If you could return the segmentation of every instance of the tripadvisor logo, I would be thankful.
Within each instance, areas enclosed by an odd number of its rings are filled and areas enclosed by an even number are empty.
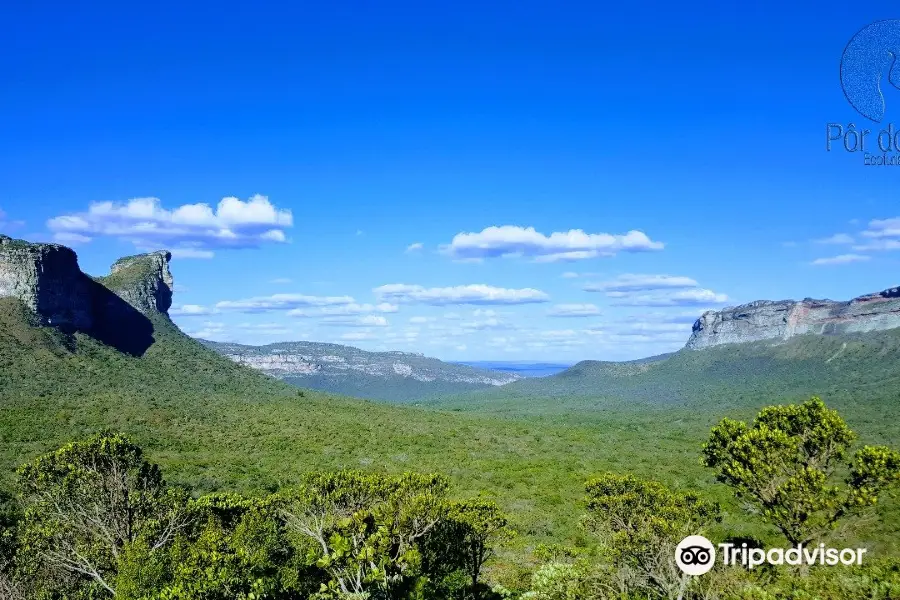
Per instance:
[[[867,548],[827,548],[823,543],[816,546],[805,546],[801,544],[790,548],[772,548],[767,550],[762,548],[750,547],[745,543],[739,545],[731,543],[718,543],[718,554],[712,542],[703,536],[693,535],[685,538],[677,546],[675,552],[676,563],[682,572],[689,575],[701,575],[712,569],[717,554],[721,555],[723,565],[741,565],[751,569],[764,564],[777,565],[861,565],[863,556],[867,552]]]

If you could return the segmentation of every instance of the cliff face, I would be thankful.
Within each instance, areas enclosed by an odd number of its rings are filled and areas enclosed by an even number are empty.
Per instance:
[[[157,252],[124,258],[113,264],[110,275],[93,279],[80,270],[75,252],[69,248],[55,244],[31,243],[0,235],[0,297],[13,297],[22,301],[38,318],[41,324],[57,326],[64,329],[88,332],[104,331],[127,330],[126,323],[136,326],[140,320],[135,312],[148,316],[154,313],[166,315],[171,304],[173,280],[167,264],[172,256],[167,252]]]
[[[694,323],[692,335],[685,346],[690,349],[699,349],[717,345],[768,340],[785,340],[796,335],[809,334],[829,335],[884,330],[900,327],[900,288],[891,288],[878,293],[861,296],[845,302],[826,300],[805,299],[800,301],[757,301],[719,311],[707,311]]]

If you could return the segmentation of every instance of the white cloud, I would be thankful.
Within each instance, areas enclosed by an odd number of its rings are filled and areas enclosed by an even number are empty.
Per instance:
[[[542,291],[530,288],[518,289],[500,288],[482,284],[476,284],[437,288],[426,288],[420,285],[390,284],[373,289],[374,293],[384,300],[407,304],[418,303],[438,306],[463,304],[484,305],[509,305],[549,302],[549,296]]]
[[[278,209],[264,196],[256,195],[245,201],[232,197],[223,198],[214,209],[205,203],[183,205],[173,209],[165,209],[158,198],[136,198],[125,203],[93,202],[86,212],[57,216],[47,221],[47,227],[57,235],[78,235],[86,237],[111,237],[128,240],[140,247],[169,246],[175,256],[180,252],[182,257],[209,258],[212,249],[256,247],[264,243],[284,243],[286,239],[283,229],[293,225],[292,211]]]
[[[240,329],[254,332],[265,335],[285,335],[291,333],[291,329],[280,323],[242,323],[236,327]]]
[[[869,222],[867,230],[862,232],[863,236],[871,238],[900,238],[900,217],[879,220],[873,220]]]
[[[214,314],[218,311],[201,305],[191,304],[186,304],[172,308],[168,311],[171,316],[198,316]]]
[[[680,306],[694,306],[724,304],[729,300],[727,295],[717,293],[711,290],[698,288],[677,291],[663,295],[645,294],[632,294],[625,292],[611,292],[606,295],[619,299],[612,305],[619,306],[636,306],[657,307]]]
[[[557,304],[548,311],[548,316],[559,317],[580,317],[595,316],[600,314],[600,309],[594,304],[587,303],[583,304]]]
[[[359,327],[386,327],[389,323],[385,317],[378,315],[365,315],[367,316],[353,317],[342,316],[338,317],[325,317],[322,321],[323,325],[334,326]]]
[[[276,278],[271,280],[270,279],[269,283],[276,284],[288,284],[293,282],[290,278]]]
[[[397,305],[384,302],[377,304],[359,304],[355,303],[345,304],[339,304],[332,306],[324,306],[314,309],[292,309],[287,312],[287,316],[298,317],[309,317],[307,318],[330,316],[342,316],[361,315],[375,313],[394,313],[400,309]]]
[[[88,243],[92,241],[91,237],[76,233],[66,232],[58,232],[53,235],[53,239],[56,243],[72,246],[74,246]]]
[[[409,319],[409,323],[414,324],[423,324],[432,322],[436,319],[434,317],[418,316],[414,316]]]
[[[185,332],[190,336],[196,338],[205,339],[213,341],[230,341],[231,336],[226,333],[225,324],[220,322],[214,322],[208,321],[203,324],[201,328],[196,330]]]
[[[655,275],[625,274],[604,282],[588,284],[583,287],[584,291],[597,292],[627,292],[646,291],[666,289],[680,289],[697,287],[698,283],[693,279],[687,277],[666,275]]]
[[[846,245],[853,244],[855,240],[852,236],[844,233],[838,233],[826,238],[814,240],[816,244],[842,245]]]
[[[900,240],[892,239],[883,239],[876,239],[867,244],[859,245],[854,245],[852,249],[859,252],[872,251],[887,251],[900,250]]]
[[[489,318],[461,323],[460,327],[467,331],[496,330],[500,329],[504,330],[509,329],[514,329],[515,325],[494,317],[489,317]]]
[[[374,333],[370,332],[365,332],[362,331],[358,332],[352,332],[344,333],[339,336],[341,340],[350,341],[361,341],[377,339],[377,337]]]
[[[195,248],[176,248],[171,249],[172,256],[176,258],[185,258],[206,259],[214,258],[214,252]]]
[[[841,265],[867,261],[871,259],[870,256],[855,254],[845,254],[833,257],[815,259],[811,264],[816,266],[835,265]]]
[[[576,272],[569,271],[561,274],[562,279],[563,278],[570,279],[578,278],[579,274]]]
[[[221,301],[215,305],[217,309],[244,312],[263,312],[275,310],[289,310],[301,307],[323,307],[337,305],[346,305],[355,303],[351,296],[311,296],[300,294],[275,294],[270,296],[256,297],[234,301]]]
[[[537,231],[532,227],[525,228],[519,226],[507,225],[487,227],[480,232],[459,233],[452,239],[451,243],[442,247],[440,252],[459,260],[480,260],[486,258],[526,256],[540,262],[571,261],[614,255],[619,252],[632,252],[661,250],[665,246],[660,242],[653,241],[644,233],[635,229],[621,236],[604,233],[591,234],[576,228],[567,232],[553,232],[549,236]]]
[[[424,248],[424,244],[419,242],[415,242],[417,243],[410,244],[406,249],[407,252],[414,252],[422,250]]]

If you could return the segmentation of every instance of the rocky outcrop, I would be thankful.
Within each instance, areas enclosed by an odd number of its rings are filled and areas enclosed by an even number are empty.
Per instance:
[[[832,335],[883,330],[900,327],[900,288],[891,288],[878,293],[861,296],[845,302],[815,299],[772,301],[761,300],[742,305],[704,313],[694,324],[692,335],[685,346],[690,349],[700,349],[717,345],[770,340],[785,340],[798,335],[809,334]]]
[[[166,315],[171,304],[173,279],[167,265],[171,257],[169,252],[157,252],[124,258],[114,263],[108,276],[93,278],[80,271],[75,251],[57,244],[33,243],[0,235],[0,297],[16,297],[34,314],[41,325],[55,326],[68,332],[79,331],[91,334],[105,342],[134,347],[152,343],[152,326],[147,318],[155,314]]]
[[[168,267],[172,255],[167,250],[121,258],[112,265],[109,276],[102,278],[102,282],[139,311],[146,314],[154,312],[165,313],[171,308],[174,281]]]
[[[89,328],[93,325],[92,303],[88,291],[89,283],[78,267],[76,254],[72,249],[56,244],[34,244],[0,235],[0,297],[17,297],[46,324],[69,326],[79,329]]]

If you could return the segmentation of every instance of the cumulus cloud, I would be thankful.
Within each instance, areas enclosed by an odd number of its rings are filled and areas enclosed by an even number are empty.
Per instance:
[[[545,292],[532,288],[516,289],[502,288],[481,284],[476,284],[437,288],[426,288],[420,285],[390,284],[374,288],[374,293],[381,299],[402,304],[423,304],[439,306],[468,304],[475,305],[511,305],[549,302],[549,297]]]
[[[633,294],[626,292],[611,292],[606,295],[617,299],[612,305],[619,306],[634,306],[661,307],[718,305],[726,303],[729,299],[727,295],[718,293],[708,289],[697,288],[675,291],[664,295],[648,294]]]
[[[859,245],[855,245],[851,248],[856,252],[877,251],[887,251],[900,250],[900,240],[894,239],[880,238],[882,239],[875,239],[868,243]]]
[[[411,244],[407,247],[406,251],[409,252],[414,252],[422,250],[424,247],[423,243],[417,242],[412,244]]]
[[[275,295],[256,297],[233,301],[220,301],[215,305],[216,309],[243,312],[262,312],[278,310],[289,310],[304,307],[323,307],[337,305],[345,305],[354,304],[354,299],[349,296],[312,296],[300,294],[273,294]]]
[[[557,304],[548,311],[548,316],[559,317],[583,317],[596,316],[601,314],[600,310],[596,305],[588,303],[582,304]]]
[[[420,316],[414,316],[409,319],[409,323],[414,324],[423,324],[432,322],[436,319],[434,317]]]
[[[193,304],[186,304],[174,307],[168,311],[171,316],[199,316],[215,314],[217,311],[209,307]]]
[[[693,288],[698,286],[698,282],[693,279],[681,276],[659,275],[625,274],[608,281],[588,284],[583,287],[584,291],[595,292],[635,292],[668,289],[674,289]]]
[[[854,254],[844,254],[839,256],[815,259],[811,264],[816,266],[841,265],[868,261],[872,258],[866,255]]]
[[[713,305],[722,304],[728,301],[727,295],[714,292],[708,289],[699,288],[696,280],[685,276],[657,275],[625,274],[608,281],[584,285],[583,290],[591,292],[603,292],[606,297],[614,299],[613,306],[632,306],[663,307]]]
[[[813,241],[818,244],[837,245],[846,245],[853,244],[855,241],[853,237],[844,233],[838,233],[826,238],[819,239]]]
[[[399,307],[395,304],[384,302],[377,304],[359,304],[355,303],[345,304],[339,304],[332,306],[324,306],[314,309],[292,309],[287,312],[287,316],[298,317],[308,317],[341,316],[362,315],[374,313],[393,313],[398,311]]]
[[[190,336],[196,338],[214,341],[230,341],[231,337],[226,331],[225,323],[217,322],[207,321],[198,329],[185,332]]]
[[[332,326],[357,327],[384,327],[389,325],[388,321],[384,316],[376,315],[367,315],[357,317],[341,316],[325,317],[322,321],[323,325]]]
[[[357,332],[352,332],[344,333],[339,336],[341,340],[348,341],[361,341],[377,339],[378,336],[371,332],[361,331]]]
[[[72,246],[76,246],[88,243],[92,241],[91,237],[76,233],[68,232],[58,232],[53,235],[54,242],[65,245]]]
[[[104,202],[93,202],[85,212],[57,216],[47,221],[47,226],[55,236],[110,237],[131,241],[137,247],[166,247],[187,257],[207,257],[216,248],[242,248],[257,247],[266,243],[282,243],[287,241],[283,229],[293,226],[291,210],[277,209],[266,196],[256,195],[245,201],[232,197],[223,198],[214,209],[206,203],[188,204],[166,210],[158,198],[135,198],[124,203]]]
[[[514,325],[506,321],[493,317],[489,317],[482,319],[477,319],[472,321],[462,322],[459,326],[464,330],[471,331],[515,329]]]
[[[567,279],[572,279],[580,277],[578,276],[580,275],[576,272],[568,271],[561,274],[561,277]]]
[[[525,256],[539,262],[574,261],[614,255],[620,252],[637,252],[663,250],[664,244],[651,240],[643,231],[633,230],[621,235],[602,233],[590,233],[577,229],[546,235],[530,227],[507,225],[487,227],[480,232],[458,233],[448,244],[441,247],[441,252],[457,260],[480,260],[488,258]]]
[[[868,229],[862,232],[862,235],[869,238],[900,238],[900,217],[878,220],[873,220],[869,222]]]
[[[214,251],[188,247],[182,248],[175,247],[171,251],[171,253],[174,258],[183,258],[206,259],[214,258]]]

